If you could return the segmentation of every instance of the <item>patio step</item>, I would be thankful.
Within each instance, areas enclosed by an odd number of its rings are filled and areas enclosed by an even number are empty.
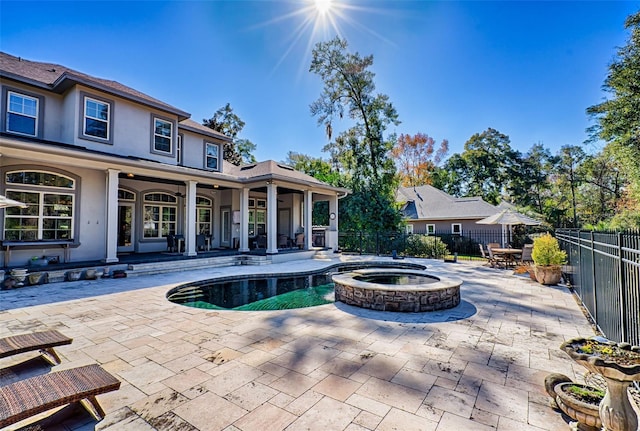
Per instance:
[[[207,268],[233,266],[243,264],[237,258],[241,256],[224,256],[222,257],[215,257],[199,259],[164,262],[154,262],[133,264],[129,264],[126,271],[128,276],[134,276],[172,272],[185,271],[196,269],[202,269]]]
[[[244,265],[268,265],[272,263],[271,259],[266,256],[252,255],[242,255],[238,256],[239,264]]]
[[[322,250],[315,251],[317,252],[313,255],[313,259],[317,260],[326,261],[330,261],[332,258],[333,253],[331,250],[323,249]]]

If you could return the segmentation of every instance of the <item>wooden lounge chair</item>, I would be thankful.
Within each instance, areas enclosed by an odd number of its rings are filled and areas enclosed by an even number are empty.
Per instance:
[[[80,402],[96,420],[100,420],[106,415],[96,400],[97,395],[116,390],[120,388],[120,381],[99,366],[95,364],[32,377],[0,387],[0,428],[10,425],[51,409],[73,403]]]
[[[21,353],[32,351],[39,350],[43,357],[53,365],[60,364],[60,359],[53,348],[57,346],[71,344],[72,339],[55,330],[49,330],[45,331],[11,336],[0,339],[0,358],[6,357]]]

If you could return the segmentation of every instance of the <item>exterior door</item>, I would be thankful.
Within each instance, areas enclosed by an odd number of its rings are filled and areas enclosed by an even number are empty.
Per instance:
[[[130,252],[134,251],[135,225],[135,203],[120,203],[118,207],[118,243],[117,252]]]
[[[221,226],[220,245],[223,247],[231,247],[231,212],[230,208],[226,207],[227,208],[221,208],[221,218],[220,216]]]

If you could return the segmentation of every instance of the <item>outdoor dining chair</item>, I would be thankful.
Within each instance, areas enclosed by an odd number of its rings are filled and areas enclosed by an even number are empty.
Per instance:
[[[493,263],[492,267],[493,266],[496,267],[504,266],[505,269],[507,266],[507,261],[505,257],[506,256],[499,255],[495,255],[493,252],[491,247],[487,247],[488,251],[489,257]]]
[[[482,244],[478,244],[482,256],[486,261],[485,265],[489,265],[493,267],[494,266],[494,262],[493,261],[485,251],[483,246]]]

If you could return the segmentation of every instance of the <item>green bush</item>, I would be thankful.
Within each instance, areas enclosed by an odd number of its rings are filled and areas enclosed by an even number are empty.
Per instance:
[[[449,254],[447,247],[439,237],[418,234],[408,236],[406,243],[405,254],[409,256],[431,258],[444,258],[445,255]]]
[[[534,244],[532,252],[532,259],[536,265],[541,266],[561,265],[565,263],[567,259],[566,251],[560,250],[557,239],[548,233],[534,239]]]

